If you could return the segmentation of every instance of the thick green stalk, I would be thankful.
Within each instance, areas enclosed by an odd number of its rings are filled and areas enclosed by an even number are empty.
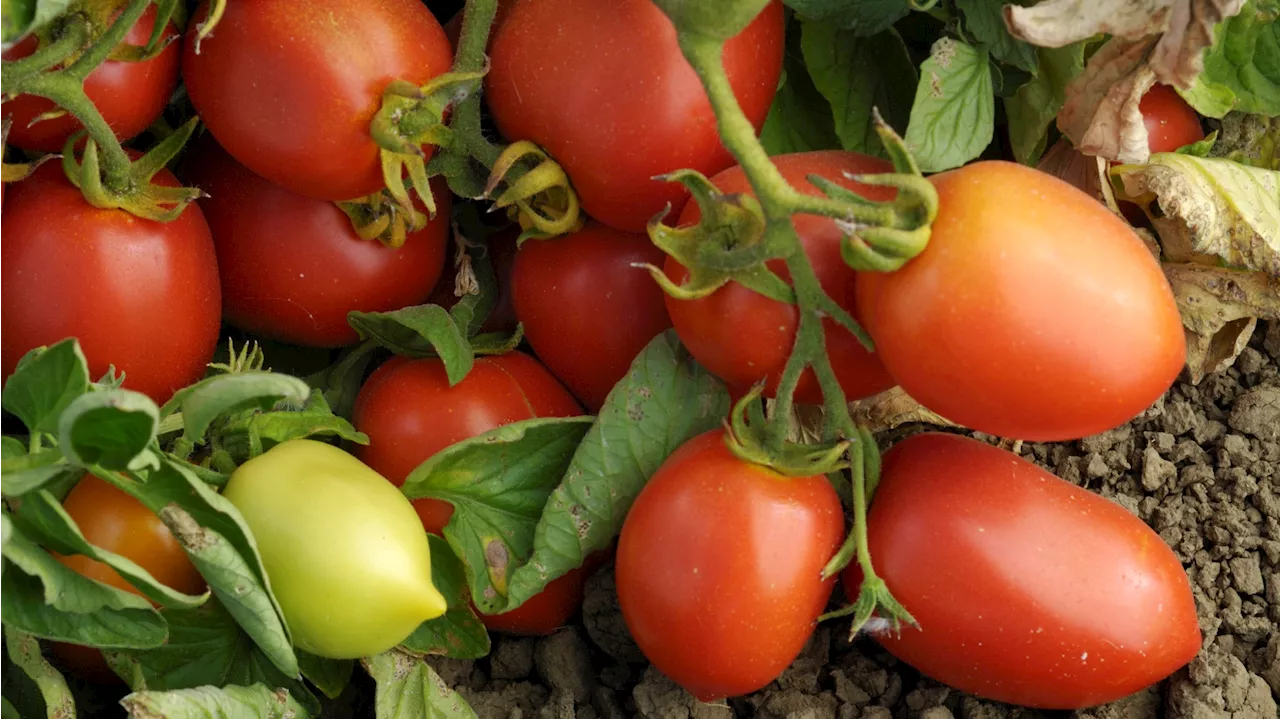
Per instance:
[[[482,70],[487,62],[485,53],[497,7],[497,0],[467,0],[453,71],[458,72],[474,72]],[[453,108],[453,118],[450,123],[460,149],[473,157],[488,168],[493,168],[502,150],[485,139],[481,131],[481,93],[473,93]]]

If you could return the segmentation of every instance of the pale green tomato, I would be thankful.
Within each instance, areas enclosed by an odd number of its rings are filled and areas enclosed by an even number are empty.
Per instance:
[[[413,507],[395,486],[351,455],[330,445],[310,440],[294,440],[280,444],[235,470],[223,493],[239,510],[253,533],[271,585],[296,645],[312,654],[333,658],[355,658],[375,655],[399,644],[423,622],[443,614],[447,603],[432,583],[428,541]]]

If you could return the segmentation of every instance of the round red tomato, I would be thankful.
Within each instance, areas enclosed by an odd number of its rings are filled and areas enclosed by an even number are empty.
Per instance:
[[[1181,147],[1203,140],[1205,136],[1199,117],[1193,108],[1170,86],[1158,84],[1152,87],[1140,100],[1139,107],[1148,136],[1148,145],[1151,153],[1172,152]]]
[[[197,595],[205,591],[206,584],[180,545],[157,515],[136,499],[101,479],[87,474],[64,499],[63,507],[79,527],[86,540],[97,547],[120,555],[136,563],[162,584],[183,593]],[[120,681],[108,667],[99,650],[74,644],[52,643],[51,648],[62,664],[79,676],[100,683]],[[112,568],[82,555],[54,555],[58,560],[81,575],[133,594],[142,595]]]
[[[494,307],[479,329],[481,333],[495,332],[512,333],[518,324],[510,290],[512,271],[516,255],[516,243],[521,230],[514,226],[492,234],[486,241],[487,255],[494,273],[497,286]],[[460,299],[456,292],[456,265],[451,261],[446,263],[444,272],[427,302],[451,309]]]
[[[3,373],[7,378],[26,351],[73,336],[79,340],[95,380],[112,365],[126,374],[124,387],[147,394],[161,404],[175,391],[201,378],[219,337],[220,295],[216,255],[206,222],[198,206],[189,206],[177,220],[165,223],[143,220],[122,210],[94,208],[67,179],[58,163],[41,166],[33,176],[8,188],[10,202],[3,207],[4,240],[0,259]],[[153,181],[177,187],[177,180],[163,169]]]
[[[796,658],[815,628],[815,620],[826,606],[834,581],[821,581],[821,570],[837,550],[845,534],[843,512],[837,495],[823,476],[788,477],[736,458],[725,444],[723,430],[714,430],[690,440],[673,454],[650,479],[627,514],[617,547],[616,576],[619,603],[628,629],[647,658],[666,675],[703,701],[752,692],[771,682]]]
[[[732,281],[708,297],[690,301],[666,297],[667,308],[681,341],[701,364],[740,393],[761,379],[767,379],[766,394],[773,396],[793,347],[799,322],[798,307],[770,299]],[[772,159],[786,179],[801,192],[820,196],[820,191],[805,178],[811,174],[818,174],[873,200],[892,199],[894,190],[848,181],[843,174],[891,172],[893,168],[884,160],[838,150],[779,155]],[[808,215],[795,215],[792,222],[821,285],[836,303],[860,319],[855,300],[856,273],[844,262],[840,252],[841,231],[831,219]],[[877,357],[867,352],[854,335],[828,318],[824,322],[827,350],[839,382],[849,400],[863,398],[892,387],[894,383]],[[743,171],[736,166],[711,178],[721,193],[753,193]],[[822,394],[812,370],[806,370],[796,390],[796,402],[821,404]],[[687,277],[687,270],[672,257],[665,262],[666,275],[678,285]],[[702,216],[696,203],[689,203],[680,217],[680,225],[692,225]],[[768,266],[784,278],[790,278],[782,261],[772,261]]]
[[[263,337],[304,346],[335,347],[356,343],[360,337],[347,321],[348,311],[388,311],[423,303],[441,275],[449,232],[450,195],[442,181],[432,183],[438,212],[425,228],[408,236],[403,246],[393,250],[375,240],[360,240],[347,216],[332,203],[307,197],[276,186],[242,166],[211,141],[203,141],[187,162],[184,178],[210,195],[200,202],[212,232],[222,284],[223,318],[230,324]]]
[[[959,435],[928,433],[907,438],[884,455],[881,481],[868,517],[868,541],[876,572],[921,626],[875,637],[891,653],[938,681],[985,698],[1044,709],[1077,709],[1111,702],[1153,684],[1191,661],[1202,641],[1190,583],[1177,557],[1156,533],[1123,507],[1064,481],[1009,452]],[[851,597],[862,580],[855,564],[842,577]]]
[[[1149,406],[1171,385],[1185,362],[1185,339],[1178,309],[1160,266],[1130,227],[1087,194],[1054,177],[1012,162],[979,162],[932,177],[941,205],[927,249],[895,273],[862,273],[858,283],[858,303],[885,367],[905,391],[925,406],[956,423],[992,434],[1036,441],[1072,440],[1119,426]]]
[[[207,10],[207,0],[192,18],[182,68],[187,91],[202,120],[224,148],[247,168],[292,191],[324,200],[347,200],[371,194],[384,187],[378,148],[369,133],[369,124],[380,107],[382,91],[391,81],[401,79],[420,86],[451,68],[451,48],[438,21],[419,0],[324,0],[302,3],[280,0],[229,3],[214,33],[195,50],[195,33]]]
[[[356,448],[356,457],[399,487],[416,467],[444,448],[506,424],[537,417],[568,417],[583,414],[579,405],[545,368],[523,353],[513,352],[500,356],[478,357],[470,373],[458,384],[450,388],[442,360],[394,358],[373,372],[357,396],[353,416],[354,427],[368,435],[370,444]],[[427,531],[439,534],[452,515],[453,506],[436,499],[421,499],[413,501]]]
[[[541,361],[592,411],[599,411],[612,387],[625,376],[634,358],[657,335],[672,325],[663,300],[665,293],[639,264],[658,264],[665,255],[644,235],[622,232],[593,221],[578,232],[557,239],[525,241],[516,257],[511,281],[516,315],[523,324],[526,338]]]
[[[688,195],[680,185],[654,180],[654,176],[687,167],[709,175],[732,165],[732,158],[720,143],[712,110],[697,76],[682,55],[670,20],[648,0],[548,0],[513,4],[493,34],[491,47],[492,68],[486,79],[486,97],[501,134],[512,140],[531,140],[546,149],[566,170],[586,212],[597,220],[626,231],[643,232],[648,221],[669,203],[678,207]],[[724,46],[724,65],[739,103],[757,130],[763,125],[777,87],[783,58],[784,17],[781,2],[772,2],[753,23]]]
[[[514,610],[492,615],[478,614],[481,621],[488,629],[509,634],[529,636],[545,636],[564,626],[582,604],[586,568],[577,568],[551,582],[539,593],[530,598]]]
[[[178,82],[180,54],[176,43],[170,43],[155,57],[142,62],[105,61],[88,75],[84,84],[85,93],[121,141],[140,134],[159,116],[168,102]],[[55,152],[60,151],[68,137],[84,127],[72,115],[67,115],[30,124],[37,116],[55,109],[54,103],[44,98],[21,95],[0,105],[0,114],[11,116],[12,126],[6,142],[21,149]],[[125,43],[141,46],[148,42],[156,22],[156,7],[148,7],[123,39]],[[38,48],[38,41],[33,34],[3,53],[4,60],[16,60],[30,55]],[[164,43],[178,34],[171,22],[166,27]]]

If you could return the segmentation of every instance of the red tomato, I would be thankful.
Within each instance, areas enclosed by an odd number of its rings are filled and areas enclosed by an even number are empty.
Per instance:
[[[688,441],[661,466],[641,492],[626,517],[617,548],[616,575],[619,602],[628,629],[647,658],[666,675],[703,701],[752,692],[771,682],[796,658],[814,630],[816,619],[825,607],[835,581],[821,581],[821,569],[837,550],[844,536],[843,512],[837,494],[822,475],[792,478],[736,458],[725,445],[723,430],[714,430]]]
[[[672,325],[663,300],[665,293],[637,263],[658,264],[665,255],[646,236],[622,232],[593,221],[577,232],[557,239],[525,241],[516,257],[511,281],[516,315],[524,325],[525,337],[539,358],[591,411],[599,411],[612,387],[625,376],[634,358],[657,335]]]
[[[1090,196],[1052,176],[1011,162],[978,162],[931,178],[939,193],[940,207],[928,248],[896,273],[865,273],[859,278],[857,299],[884,365],[906,392],[928,408],[957,423],[995,435],[1039,441],[1059,441],[1092,435],[1122,424],[1149,406],[1171,385],[1185,363],[1185,339],[1175,300],[1159,265],[1130,227]]]
[[[177,390],[201,378],[219,337],[220,296],[216,257],[209,230],[199,207],[191,205],[173,222],[161,223],[139,218],[122,210],[94,208],[68,180],[57,162],[40,167],[33,176],[9,188],[10,202],[3,209],[4,244],[0,254],[3,374],[11,375],[19,359],[29,350],[74,336],[79,339],[94,379],[107,372],[109,364],[126,373],[125,388],[143,392],[162,404]],[[159,184],[178,186],[177,180],[163,169],[153,180]]]
[[[681,54],[670,20],[648,0],[544,0],[513,4],[491,39],[492,68],[486,79],[486,96],[499,130],[510,140],[531,140],[546,149],[566,170],[586,212],[600,221],[625,231],[642,232],[649,220],[669,203],[679,207],[688,195],[680,185],[651,179],[656,175],[688,167],[709,175],[730,166],[732,158],[720,143],[712,110],[697,76]],[[724,46],[724,63],[738,101],[757,130],[763,125],[778,84],[783,56],[784,17],[781,2],[772,2],[750,26]]]
[[[190,100],[221,145],[249,169],[292,191],[324,200],[347,200],[371,194],[384,187],[378,148],[369,134],[369,124],[380,107],[382,90],[393,80],[402,79],[419,86],[450,69],[453,54],[439,22],[419,0],[321,0],[303,3],[281,0],[229,3],[216,31],[201,43],[199,55],[195,50],[195,31],[208,9],[204,1],[190,24],[182,70]]]
[[[1203,140],[1205,136],[1199,117],[1193,108],[1169,85],[1154,85],[1142,98],[1139,107],[1148,136],[1148,145],[1151,153],[1172,152],[1181,147]]]
[[[416,467],[444,448],[506,424],[537,417],[568,417],[583,414],[577,403],[549,372],[527,355],[513,351],[503,356],[479,357],[465,380],[450,388],[442,360],[393,358],[371,375],[357,397],[352,420],[357,429],[369,435],[370,445],[357,447],[356,457],[399,487]],[[427,531],[439,534],[452,515],[453,506],[434,498],[413,501]]]
[[[516,244],[520,231],[518,227],[513,226],[490,235],[487,241],[488,255],[497,283],[497,294],[494,307],[479,330],[483,333],[492,332],[512,333],[518,324],[510,290],[511,277],[516,255]],[[446,263],[444,272],[427,302],[451,309],[460,299],[456,293],[456,265],[451,261]]]
[[[509,634],[529,636],[545,636],[564,626],[582,604],[585,578],[585,568],[577,568],[547,584],[543,591],[530,598],[519,607],[511,611],[492,615],[478,614],[481,621],[488,629]]]
[[[666,296],[667,308],[681,341],[701,364],[740,393],[760,379],[767,378],[766,394],[773,396],[793,347],[799,322],[798,307],[771,300],[733,281],[706,298],[687,302]],[[893,171],[888,161],[848,152],[821,151],[775,156],[773,160],[785,178],[800,191],[817,196],[822,193],[805,178],[811,174],[818,174],[873,200],[891,200],[895,191],[845,180],[844,173],[877,173]],[[860,319],[855,300],[856,273],[844,262],[839,249],[842,233],[832,220],[812,215],[795,215],[792,222],[821,284],[834,301]],[[854,335],[827,318],[824,322],[827,350],[841,386],[849,400],[866,397],[892,387],[894,383],[877,357],[865,350]],[[723,193],[753,193],[742,169],[736,166],[711,179]],[[797,387],[796,402],[821,404],[822,394],[812,370],[806,370]],[[688,271],[673,258],[666,259],[665,271],[673,282],[682,283]],[[701,216],[697,204],[689,203],[680,217],[680,225],[693,225]],[[789,280],[784,262],[775,260],[768,265],[782,277]]]
[[[190,561],[181,546],[157,515],[136,499],[101,479],[87,475],[72,490],[63,502],[63,507],[79,527],[86,540],[96,546],[131,560],[147,571],[160,583],[187,594],[201,594],[207,585]],[[109,668],[97,648],[54,642],[50,647],[62,664],[79,676],[98,683],[119,682],[118,678]],[[142,595],[112,568],[82,555],[54,555],[58,560],[81,575],[133,594]]]
[[[216,246],[222,286],[224,321],[265,338],[306,346],[335,347],[356,343],[360,337],[347,321],[348,311],[387,311],[424,303],[441,274],[449,231],[450,196],[442,180],[431,185],[439,211],[423,230],[410,234],[401,248],[392,250],[375,240],[360,240],[347,216],[332,203],[292,193],[249,171],[211,141],[203,141],[188,162],[184,178],[210,195],[201,201]]]
[[[83,86],[86,94],[121,141],[140,134],[160,115],[177,85],[180,56],[178,46],[174,43],[166,46],[156,57],[141,62],[105,61],[89,74]],[[51,152],[60,151],[68,137],[84,126],[70,114],[30,124],[37,116],[55,109],[53,101],[33,96],[22,95],[0,106],[0,114],[12,116],[12,125],[7,143],[23,149]],[[125,43],[142,46],[148,42],[156,21],[156,7],[148,7],[123,39]],[[38,48],[36,36],[30,36],[3,53],[3,60],[14,60],[29,56]],[[166,27],[165,42],[178,34],[171,22]]]
[[[1159,681],[1195,657],[1202,641],[1189,579],[1176,556],[1155,532],[1121,506],[1073,485],[1004,450],[955,434],[927,433],[905,439],[884,455],[881,481],[868,518],[868,544],[877,571],[895,597],[915,616],[921,627],[875,637],[888,651],[936,680],[989,699],[1044,709],[1080,709],[1116,700]],[[853,597],[862,578],[855,564],[843,575],[846,591]]]

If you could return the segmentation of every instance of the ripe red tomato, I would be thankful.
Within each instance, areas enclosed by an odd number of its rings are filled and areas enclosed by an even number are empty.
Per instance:
[[[450,69],[453,54],[439,22],[419,0],[328,0],[300,3],[287,0],[229,3],[216,31],[201,43],[199,55],[195,50],[195,31],[207,12],[208,1],[204,1],[191,21],[185,49],[183,75],[191,101],[220,144],[247,168],[292,191],[320,199],[347,200],[371,194],[383,187],[378,147],[369,134],[369,124],[381,105],[381,91],[393,80],[402,79],[419,86]]]
[[[105,61],[88,75],[84,84],[85,93],[121,141],[140,134],[160,115],[178,83],[180,54],[176,44],[169,44],[155,57],[142,62]],[[13,122],[7,143],[23,149],[51,152],[60,151],[68,137],[84,127],[70,114],[29,125],[37,116],[55,109],[54,103],[44,98],[22,95],[0,106],[0,114],[11,116]],[[149,6],[126,35],[123,42],[139,46],[147,44],[155,25],[157,8]],[[3,53],[3,60],[14,60],[29,56],[39,47],[35,36],[30,36]],[[177,35],[177,29],[169,22],[162,43]]]
[[[571,571],[547,584],[543,591],[526,600],[520,607],[504,613],[490,615],[478,614],[481,621],[488,629],[509,634],[528,636],[545,636],[564,626],[582,604],[586,571],[585,566]]]
[[[1202,140],[1205,136],[1199,117],[1193,108],[1170,86],[1157,84],[1150,89],[1140,100],[1139,107],[1148,136],[1148,145],[1151,153],[1172,152],[1179,148]]]
[[[485,243],[497,285],[495,304],[479,331],[483,333],[494,332],[512,333],[518,324],[510,288],[512,271],[516,255],[516,244],[520,231],[518,227],[514,226],[492,234]],[[461,299],[456,295],[456,265],[450,260],[445,265],[444,273],[426,302],[450,309]]]
[[[465,380],[450,388],[442,360],[393,358],[371,375],[357,396],[352,420],[356,428],[369,436],[370,444],[356,448],[357,458],[399,487],[417,466],[448,446],[506,424],[537,417],[568,417],[583,414],[578,404],[544,367],[524,353],[513,352],[501,356],[479,357]],[[452,515],[453,507],[448,503],[430,498],[413,501],[427,531],[439,534]]]
[[[863,273],[857,285],[857,299],[882,361],[905,391],[928,408],[959,424],[996,435],[1039,441],[1073,440],[1119,426],[1147,407],[1169,387],[1185,363],[1185,338],[1174,298],[1160,266],[1129,226],[1091,197],[1055,177],[1011,162],[978,162],[931,178],[939,193],[940,207],[928,248],[896,273]]]
[[[799,322],[798,307],[769,299],[733,281],[706,298],[689,301],[666,297],[667,308],[679,337],[696,359],[739,394],[760,379],[767,378],[766,394],[773,396],[792,348]],[[893,170],[888,161],[838,150],[778,155],[773,160],[785,178],[800,191],[819,196],[821,192],[805,178],[811,174],[820,175],[873,200],[892,199],[894,190],[857,183],[844,178],[844,173],[879,173]],[[860,319],[854,292],[858,276],[842,259],[840,248],[841,231],[832,220],[812,215],[795,215],[792,222],[822,286],[835,302]],[[824,320],[827,349],[839,382],[849,400],[865,397],[892,387],[894,383],[878,358],[864,349],[855,336],[829,319]],[[723,193],[753,193],[742,169],[736,166],[711,179]],[[796,402],[822,403],[822,395],[814,373],[807,369],[796,389]],[[680,283],[688,276],[687,270],[673,258],[666,259],[665,271],[673,282]],[[693,225],[701,216],[697,204],[689,203],[680,217],[680,225]],[[768,265],[784,279],[790,276],[781,260]]]
[[[58,163],[40,167],[35,174],[9,188],[10,201],[3,210],[4,241],[0,259],[3,374],[8,377],[27,350],[77,336],[95,380],[112,365],[126,373],[125,388],[143,392],[162,404],[177,390],[201,378],[219,337],[220,295],[216,255],[206,222],[198,206],[191,206],[169,224],[144,220],[122,210],[94,208],[67,179]],[[177,180],[163,169],[153,180],[159,184],[178,186]]]
[[[1158,535],[1123,507],[1062,480],[1007,451],[958,435],[931,433],[912,436],[892,448],[883,458],[882,478],[868,517],[868,544],[878,575],[921,625],[900,633],[875,636],[888,651],[936,680],[989,699],[1045,709],[1077,709],[1110,702],[1147,687],[1191,661],[1202,643],[1190,584],[1178,559]],[[855,564],[843,576],[845,588],[853,597],[862,579]]]
[[[500,132],[510,140],[531,140],[546,149],[566,170],[587,214],[622,231],[643,232],[647,222],[669,202],[678,208],[688,196],[680,185],[653,180],[653,176],[688,167],[709,175],[732,165],[732,158],[720,143],[713,113],[700,82],[678,48],[674,29],[667,17],[648,0],[621,0],[602,4],[596,0],[545,0],[513,4],[494,33],[490,44],[492,67],[486,79],[486,97]],[[780,76],[783,53],[784,18],[781,2],[772,2],[751,25],[724,46],[724,64],[739,103],[758,131],[764,123]]]
[[[795,659],[814,630],[815,621],[826,605],[835,581],[821,581],[821,570],[837,550],[844,536],[843,512],[837,495],[823,476],[788,477],[736,458],[725,445],[723,430],[714,430],[688,441],[659,468],[637,498],[626,517],[617,548],[616,575],[619,603],[628,628],[646,657],[666,675],[703,701],[755,691],[772,681]]]
[[[408,236],[404,245],[394,251],[375,240],[360,240],[347,216],[332,203],[300,195],[275,185],[242,166],[211,141],[202,141],[186,164],[185,179],[210,195],[200,202],[213,235],[222,285],[223,316],[227,323],[263,337],[304,346],[335,347],[356,343],[360,337],[347,321],[348,311],[388,311],[423,303],[441,275],[449,232],[450,195],[442,181],[433,183],[438,212],[425,228]]]
[[[516,255],[511,288],[517,317],[524,324],[525,336],[539,358],[591,411],[599,411],[614,385],[625,376],[634,358],[654,337],[672,325],[664,301],[665,293],[637,263],[658,264],[665,255],[644,235],[623,232],[592,221],[580,231],[557,239],[526,241]]]
[[[205,591],[206,584],[180,545],[157,515],[136,499],[101,479],[87,474],[64,499],[63,506],[91,544],[131,560],[147,571],[159,582],[183,593],[196,595]],[[74,644],[50,643],[53,652],[64,666],[80,676],[97,683],[118,682],[118,678],[108,667],[99,650]],[[109,566],[81,555],[54,555],[58,560],[81,575],[133,594],[142,595]]]

